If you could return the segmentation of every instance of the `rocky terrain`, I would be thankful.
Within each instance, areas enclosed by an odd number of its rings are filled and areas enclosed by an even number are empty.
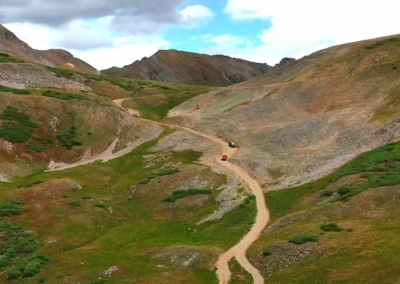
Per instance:
[[[174,50],[161,50],[152,56],[133,63],[122,68],[114,67],[101,72],[111,76],[116,76],[173,83],[197,85],[220,86],[226,86],[237,83],[242,82],[266,73],[273,68],[266,64],[256,63],[220,55],[211,56]]]
[[[235,141],[242,147],[233,160],[247,169],[264,185],[265,189],[279,189],[316,179],[330,172],[363,152],[396,140],[400,138],[399,110],[398,103],[400,82],[399,78],[400,54],[399,36],[392,36],[386,38],[360,42],[333,47],[312,54],[280,68],[275,69],[260,77],[229,87],[217,90],[190,100],[169,112],[173,116],[181,116],[180,120],[174,117],[174,121]]]
[[[4,27],[5,26],[0,25],[0,52],[3,52],[14,55],[20,59],[41,64],[52,67],[62,66],[66,64],[72,64],[74,70],[91,74],[98,74],[98,71],[96,69],[85,62],[75,57],[70,53],[64,50],[57,49],[45,50],[36,50],[32,48],[27,44],[21,40],[13,33]]]

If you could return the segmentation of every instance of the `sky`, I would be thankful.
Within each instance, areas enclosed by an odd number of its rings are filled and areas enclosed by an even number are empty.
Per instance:
[[[398,21],[399,0],[271,0],[73,0],[0,0],[0,23],[9,29],[35,49],[61,48],[69,51],[75,56],[84,60],[100,70],[115,66],[122,67],[145,57],[149,57],[160,49],[175,49],[212,55],[221,54],[271,65],[278,63],[284,57],[300,58],[316,51],[335,45],[400,33]]]

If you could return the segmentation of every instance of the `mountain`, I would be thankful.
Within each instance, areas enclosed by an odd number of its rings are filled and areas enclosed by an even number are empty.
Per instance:
[[[400,60],[398,35],[392,37],[347,44],[330,48],[317,52],[279,68],[274,69],[263,76],[226,88],[214,91],[186,102],[171,111],[171,115],[180,116],[185,125],[224,137],[246,147],[235,156],[234,161],[248,170],[264,184],[266,188],[283,188],[318,178],[363,152],[400,138],[400,129],[398,123],[400,112],[398,105],[400,83],[399,76]]]
[[[266,73],[273,68],[266,64],[250,62],[245,60],[219,55],[212,56],[174,50],[160,50],[151,57],[142,59],[122,68],[113,67],[102,72],[110,76],[115,76],[174,83],[196,85],[221,86],[226,86],[237,83],[242,82]]]
[[[52,67],[62,66],[68,64],[66,68],[72,68],[78,71],[93,74],[98,74],[98,71],[93,67],[79,59],[75,58],[72,54],[64,50],[53,50],[55,49],[43,51],[33,49],[27,44],[21,40],[13,33],[4,27],[5,26],[0,25],[0,52],[3,52],[11,54],[23,60],[34,62]]]

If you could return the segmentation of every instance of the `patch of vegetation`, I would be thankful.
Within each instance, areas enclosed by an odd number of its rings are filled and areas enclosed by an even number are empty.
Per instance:
[[[77,94],[65,93],[61,93],[53,91],[47,91],[41,95],[43,95],[43,96],[55,98],[63,100],[77,100],[88,101],[89,99],[83,96]]]
[[[32,277],[39,273],[43,265],[50,261],[50,260],[47,256],[43,255],[34,255],[18,261],[17,262],[13,268],[9,271],[8,275],[8,279],[13,279],[11,280],[18,279]]]
[[[52,72],[58,77],[64,77],[70,79],[74,77],[74,75],[76,72],[69,70],[57,68],[46,66],[47,69]]]
[[[329,223],[331,224],[324,224],[320,226],[320,229],[326,232],[341,232],[343,229],[338,226],[338,225],[334,223]]]
[[[0,217],[8,216],[12,216],[21,214],[22,211],[19,205],[20,204],[9,202],[1,202],[0,205]]]
[[[76,129],[75,127],[71,127],[68,131],[64,133],[57,136],[63,147],[69,150],[73,148],[75,146],[80,146],[83,144],[75,139],[76,133]]]
[[[24,143],[28,141],[31,137],[34,130],[40,126],[38,124],[31,121],[29,116],[23,113],[18,111],[18,109],[11,107],[7,107],[0,116],[0,119],[5,120],[2,124],[0,128],[0,138],[1,138],[12,143]]]
[[[0,54],[0,63],[22,63],[26,62],[22,60],[14,57],[6,56],[1,56]]]
[[[320,194],[322,195],[320,196],[329,197],[333,195],[333,192],[328,190],[329,191],[324,191]]]
[[[13,259],[20,256],[24,254],[32,253],[39,248],[39,246],[32,234],[28,233],[21,227],[12,225],[6,222],[0,220],[0,234],[1,238],[0,247],[0,254],[2,257],[0,263],[0,267],[6,267],[12,264]]]
[[[300,245],[303,244],[310,242],[318,242],[318,237],[313,235],[295,235],[289,239],[289,242]]]
[[[187,196],[201,194],[211,194],[212,191],[208,189],[189,189],[185,190],[177,190],[173,192],[170,196],[163,200],[169,202],[173,202],[179,199],[183,198]]]
[[[342,186],[344,187],[340,187],[338,190],[338,194],[340,195],[344,195],[348,193],[349,193],[351,188],[347,186]]]
[[[71,200],[71,202],[70,200],[68,204],[72,206],[77,206],[75,207],[81,206],[81,202],[77,201],[75,201]]]
[[[0,85],[0,92],[8,92],[19,95],[28,95],[32,93],[28,90],[24,89],[17,89],[4,86]]]
[[[10,57],[10,55],[6,53],[1,53],[0,51],[0,57]]]
[[[107,208],[106,204],[101,202],[102,203],[96,203],[95,206],[96,207],[104,209],[108,209]]]
[[[397,66],[393,66],[392,69],[395,70],[397,69]]]
[[[83,284],[109,284],[110,282],[106,280],[93,280],[95,281],[90,281]]]
[[[41,145],[33,144],[29,145],[25,145],[25,149],[29,152],[44,152],[46,149],[46,147]]]
[[[400,41],[400,38],[396,37],[392,37],[394,38],[390,38],[385,40],[378,41],[372,44],[365,47],[367,49],[373,49],[383,45],[390,42],[396,42]]]
[[[268,249],[264,249],[262,253],[263,256],[268,256],[272,254],[272,251],[271,250],[267,248]]]

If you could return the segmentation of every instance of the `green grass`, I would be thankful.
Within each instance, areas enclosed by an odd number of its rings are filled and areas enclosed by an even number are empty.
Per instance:
[[[24,143],[28,141],[31,137],[34,130],[40,126],[38,124],[31,121],[29,116],[23,113],[18,111],[18,109],[10,107],[5,108],[0,116],[0,119],[5,120],[1,125],[0,130],[0,138],[1,138],[12,143]]]
[[[19,95],[28,95],[32,93],[28,90],[24,89],[16,89],[0,85],[0,92],[8,92]]]
[[[245,270],[244,270],[234,257],[233,259],[229,261],[229,268],[232,274],[231,277],[230,284],[251,284],[253,283],[253,279],[251,275]]]
[[[77,201],[69,201],[68,205],[69,203],[69,205],[77,207],[82,205],[81,202]]]
[[[39,273],[43,265],[50,261],[50,260],[47,256],[43,255],[36,255],[17,261],[17,262],[13,268],[8,272],[8,279],[12,280],[32,277]]]
[[[396,37],[392,37],[394,38],[390,38],[385,40],[378,41],[372,44],[365,47],[367,49],[373,49],[383,45],[390,42],[396,42],[400,41],[400,38]]]
[[[177,190],[173,192],[170,196],[163,200],[169,202],[174,202],[179,199],[183,198],[187,196],[195,195],[200,194],[211,194],[212,191],[207,189],[196,189],[190,188],[192,189],[182,190]]]
[[[71,127],[68,131],[61,134],[57,136],[58,139],[61,143],[63,147],[69,150],[70,150],[75,146],[80,146],[83,144],[75,139],[76,135],[76,129],[75,127]]]
[[[5,57],[6,58],[10,57],[10,55],[6,53],[1,53],[0,51],[0,57]]]
[[[314,182],[291,188],[278,191],[274,191],[267,194],[266,200],[271,212],[272,219],[275,220],[287,214],[296,210],[296,203],[309,194],[313,192],[319,192],[324,196],[330,196],[334,193],[326,193],[325,187],[345,176],[357,174],[361,174],[367,179],[366,183],[356,186],[349,186],[338,190],[338,196],[331,201],[333,203],[339,201],[348,201],[351,197],[360,193],[368,189],[384,186],[400,185],[400,142],[394,142],[362,154],[342,167],[338,170],[328,176]]]
[[[47,91],[41,95],[43,95],[43,96],[55,98],[63,100],[77,100],[88,101],[89,99],[83,96],[77,94],[65,93],[61,93],[53,91]]]

